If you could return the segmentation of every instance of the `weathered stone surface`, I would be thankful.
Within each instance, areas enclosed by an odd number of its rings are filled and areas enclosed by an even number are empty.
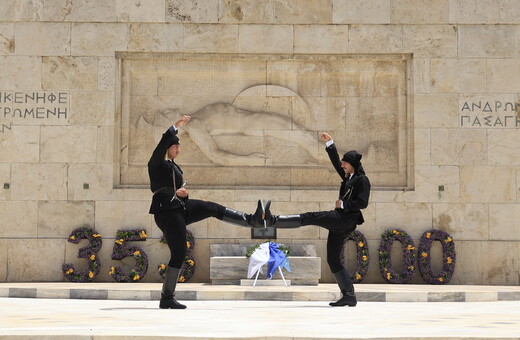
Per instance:
[[[123,199],[123,190],[114,189],[113,180],[113,167],[109,164],[70,164],[68,168],[68,199],[81,201],[88,200],[114,200]],[[87,184],[88,188],[85,188],[85,184]]]
[[[460,0],[458,1],[449,1],[448,5],[449,17],[449,23],[470,24],[494,24],[500,22],[501,3],[493,0]],[[513,8],[516,6],[510,6]]]
[[[274,19],[275,23],[284,24],[329,24],[332,22],[333,0],[301,0],[297,2],[289,0],[274,0],[273,3]]]
[[[414,126],[418,128],[434,128],[438,127],[447,128],[455,128],[460,126],[459,115],[457,109],[459,97],[455,94],[430,94],[426,95],[420,94],[414,95]]]
[[[489,211],[490,218],[489,222],[490,239],[500,241],[520,241],[520,234],[517,229],[517,223],[520,219],[520,208],[518,204],[489,204]]]
[[[460,188],[461,202],[484,203],[510,203],[516,201],[516,172],[514,167],[481,166],[460,166]]]
[[[35,163],[39,162],[39,151],[40,127],[36,126],[12,126],[10,131],[2,134],[0,134],[0,147],[4,150],[0,154],[0,162],[28,162]]]
[[[446,23],[448,20],[448,4],[449,0],[393,0],[391,4],[391,22],[394,23],[420,24],[431,23]]]
[[[144,228],[148,232],[152,230],[152,228],[157,228],[152,220],[153,216],[148,213],[150,204],[150,201],[127,201],[97,201],[95,208],[95,225],[98,232],[107,237],[115,237],[117,230],[122,229],[131,229]]]
[[[60,281],[64,278],[61,268],[61,264],[64,258],[64,246],[66,241],[62,239],[13,239],[8,242],[8,270],[7,281]]]
[[[30,55],[53,56],[70,55],[71,50],[70,43],[70,35],[71,29],[69,24],[59,23],[48,23],[28,22],[24,23],[16,23],[16,36],[15,55]]]
[[[67,164],[39,163],[29,164],[23,163],[12,164],[11,189],[11,200],[67,200]]]
[[[431,129],[431,160],[433,165],[479,165],[485,163],[491,155],[488,155],[488,137],[485,130],[457,130],[457,133],[450,129]]]
[[[219,23],[270,23],[274,22],[274,13],[272,0],[267,0],[261,4],[257,1],[253,0],[234,0],[230,1],[226,0],[219,0]]]
[[[7,281],[7,261],[8,257],[7,255],[8,245],[7,247],[8,240],[4,239],[0,240],[0,281],[5,282]]]
[[[466,92],[470,93],[479,92],[486,86],[486,63],[484,60],[472,59],[435,59],[431,61],[431,86],[432,92],[462,93]]]
[[[20,237],[29,237],[33,238],[38,236],[36,228],[36,221],[38,214],[38,207],[36,201],[0,201],[0,212],[3,217],[0,226],[0,237],[9,237],[13,238]]]
[[[67,238],[73,229],[85,225],[94,227],[94,216],[95,214],[93,201],[80,201],[76,202],[66,201],[40,201],[38,204],[38,210],[37,233],[39,237],[46,237]]]
[[[117,17],[117,21],[124,22],[161,22],[165,20],[165,0],[140,0],[136,2],[123,0],[116,0]]]
[[[455,202],[459,200],[459,169],[455,166],[417,166],[415,179],[416,200],[419,202]]]
[[[15,47],[14,38],[14,23],[0,23],[0,55],[13,55]]]
[[[40,144],[41,162],[83,163],[92,163],[96,161],[97,137],[97,127],[92,126],[84,127],[71,127],[73,126],[61,127],[47,126],[42,128]]]
[[[117,2],[113,1],[107,2],[103,0],[73,0],[69,1],[65,4],[60,0],[46,0],[43,12],[43,20],[48,21],[58,21],[75,22],[79,21],[104,22],[114,22],[117,18],[116,6]]]
[[[520,49],[517,37],[519,28],[516,26],[502,25],[498,26],[496,25],[461,25],[459,28],[459,56],[462,58],[486,58],[490,57],[503,58],[512,58],[518,56]]]
[[[248,249],[254,245],[253,243],[235,244],[227,243],[229,244],[218,244],[214,243],[210,245],[210,257],[221,256],[245,256]],[[313,244],[287,244],[291,249],[291,256],[309,256],[316,257],[316,246]]]
[[[351,25],[349,32],[349,41],[350,53],[397,53],[402,51],[403,36],[402,31],[402,26],[396,25]]]
[[[359,24],[386,24],[390,23],[391,4],[391,0],[370,0],[361,2],[357,0],[333,0],[333,24],[348,24],[352,23]]]
[[[182,38],[185,26],[173,24],[152,24],[134,23],[129,26],[129,36],[128,49],[135,51],[153,51],[160,52],[164,51],[175,52],[180,51],[182,46]]]
[[[70,121],[71,125],[93,126],[112,125],[114,120],[114,114],[115,100],[113,92],[106,92],[96,91],[92,92],[76,91],[71,94]]]
[[[101,23],[77,23],[72,25],[71,38],[71,55],[76,56],[114,56],[116,51],[123,51],[127,50],[128,42],[127,43],[128,31],[127,24]]]
[[[10,179],[11,181],[10,174],[11,170],[10,165],[9,163],[0,163],[0,200],[9,200],[10,196]]]
[[[488,225],[489,217],[489,213],[486,204],[459,204],[447,203],[445,204],[433,204],[433,218],[432,223],[433,228],[442,230],[447,232],[454,238],[455,242],[467,240],[488,240],[490,234]]]
[[[289,53],[293,52],[293,35],[293,26],[289,25],[248,25],[244,26],[239,26],[238,43],[238,51],[242,53]]]
[[[63,89],[63,88],[83,90],[97,90],[98,80],[97,59],[92,57],[43,57],[42,64],[42,87],[47,90],[54,89]]]
[[[9,72],[4,72],[0,73],[0,88],[5,89],[11,89],[13,90],[18,89],[22,90],[31,89],[38,90],[42,88],[42,70],[41,57],[23,56],[0,56],[0,69],[9,70]]]
[[[487,69],[486,88],[489,93],[518,93],[520,90],[520,79],[511,75],[518,74],[520,71],[520,60],[516,59],[492,59],[487,61]]]
[[[431,88],[431,59],[414,59],[413,63],[414,73],[413,75],[414,79],[414,93],[429,93]]]
[[[505,130],[490,130],[488,133],[488,164],[493,165],[520,165],[520,155],[516,152],[512,152],[512,150],[517,150],[520,145],[520,130],[516,129],[509,129]]]
[[[116,63],[114,59],[110,57],[99,57],[98,60],[98,90],[103,91],[115,91],[115,75]]]
[[[170,22],[203,23],[217,23],[218,19],[219,1],[211,0],[166,0],[166,21]]]
[[[425,203],[406,203],[402,204],[388,203],[375,203],[376,209],[376,227],[379,235],[389,228],[400,228],[406,230],[413,239],[419,239],[423,232],[431,227],[431,223],[432,209],[431,204]]]
[[[414,156],[415,164],[418,166],[431,165],[431,130],[426,128],[422,129],[416,127],[414,138]]]
[[[318,26],[299,25],[294,27],[294,51],[297,53],[346,53],[349,51],[348,44],[348,26],[344,25],[324,25]]]
[[[403,28],[403,52],[413,53],[414,57],[425,58],[452,58],[457,57],[457,27],[450,25],[405,25]]]

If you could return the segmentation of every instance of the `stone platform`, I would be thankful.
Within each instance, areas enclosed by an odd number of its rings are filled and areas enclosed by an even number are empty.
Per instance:
[[[466,302],[491,301],[520,301],[520,287],[516,286],[415,285],[373,284],[355,284],[358,301],[363,302]],[[29,283],[0,283],[0,297],[23,298],[70,299],[127,300],[158,300],[160,297],[161,283],[82,283],[60,282],[31,282]],[[277,301],[331,301],[339,298],[339,292],[336,284],[320,284],[316,286],[266,286],[214,285],[202,283],[179,283],[176,294],[179,300],[191,301],[234,300]]]

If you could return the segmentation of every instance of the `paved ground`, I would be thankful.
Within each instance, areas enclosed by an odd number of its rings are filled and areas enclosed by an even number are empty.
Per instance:
[[[50,339],[57,339],[60,335],[64,339],[115,339],[171,337],[182,339],[241,338],[246,339],[381,339],[388,338],[411,339],[431,339],[435,338],[456,339],[520,339],[520,301],[480,302],[364,302],[353,308],[331,308],[325,302],[311,301],[186,301],[188,310],[159,310],[157,301],[50,299],[0,298],[0,339],[15,339],[17,335],[24,339],[43,339],[46,335]]]

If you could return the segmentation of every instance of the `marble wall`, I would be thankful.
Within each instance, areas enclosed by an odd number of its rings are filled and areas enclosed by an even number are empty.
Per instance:
[[[447,231],[455,240],[458,264],[451,284],[520,284],[520,176],[518,94],[520,90],[520,4],[511,0],[149,0],[132,1],[116,0],[5,0],[0,15],[0,281],[63,281],[62,263],[86,264],[76,257],[79,246],[66,241],[73,228],[88,224],[103,235],[104,244],[99,254],[103,267],[96,281],[112,281],[107,268],[121,262],[110,259],[117,229],[146,228],[148,240],[138,244],[149,256],[150,269],[144,281],[160,281],[155,265],[167,261],[167,247],[159,242],[160,232],[148,213],[150,194],[143,181],[142,160],[123,147],[132,137],[139,138],[139,129],[132,131],[126,117],[138,117],[140,110],[169,108],[150,99],[163,89],[184,95],[177,97],[193,113],[193,101],[188,100],[190,89],[175,87],[175,81],[160,82],[159,60],[208,58],[222,61],[222,56],[263,55],[263,61],[273,57],[280,72],[294,71],[277,56],[320,56],[329,60],[343,55],[362,59],[407,57],[403,73],[403,95],[404,119],[385,136],[398,136],[397,170],[406,173],[405,181],[385,174],[378,161],[368,161],[367,172],[375,184],[361,230],[369,241],[371,263],[366,283],[384,283],[378,271],[377,252],[381,233],[391,226],[406,230],[417,241],[423,232],[432,227]],[[331,209],[336,196],[334,172],[323,169],[331,181],[317,182],[300,167],[274,168],[254,166],[256,172],[222,187],[217,186],[237,174],[228,172],[206,176],[197,161],[187,147],[184,155],[194,187],[190,188],[190,197],[215,201],[243,211],[253,211],[257,198],[272,199],[275,214]],[[189,226],[197,241],[194,253],[197,263],[194,282],[208,282],[210,243],[252,243],[250,231],[211,219]],[[359,119],[370,117],[372,132],[389,128],[392,120],[378,119],[399,111],[382,112],[389,103],[384,100],[368,109],[340,92],[340,102],[331,102],[320,92],[310,110],[318,121],[334,123],[344,115],[365,112]],[[279,242],[314,244],[322,261],[322,282],[333,282],[325,261],[326,231],[315,226],[278,232]],[[220,140],[224,148],[250,143],[258,135],[235,140]],[[283,178],[284,185],[268,189],[258,178]],[[363,129],[356,139],[368,144],[373,135]],[[152,65],[156,67],[154,77],[139,77]],[[349,147],[347,137],[337,141],[341,151]],[[131,55],[133,73],[122,67]],[[306,128],[316,131],[331,127],[325,124]],[[229,87],[212,89],[216,94],[229,92]],[[336,130],[355,134],[359,127]],[[412,282],[424,283],[417,272]],[[144,95],[130,101],[128,93]],[[345,111],[342,103],[347,103],[353,109]],[[288,161],[282,157],[272,162]]]

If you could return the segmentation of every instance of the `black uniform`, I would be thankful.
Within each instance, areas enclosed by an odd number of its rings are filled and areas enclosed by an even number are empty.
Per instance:
[[[170,146],[178,143],[177,131],[172,125],[163,135],[155,149],[148,163],[148,169],[151,191],[154,192],[150,208],[149,213],[154,215],[155,222],[164,234],[171,253],[171,258],[168,265],[171,267],[180,268],[184,260],[187,248],[186,241],[186,226],[209,217],[215,217],[222,220],[224,215],[225,207],[216,203],[177,197],[175,194],[176,190],[182,187],[184,182],[182,170],[176,163],[170,160],[165,160],[165,154]]]

